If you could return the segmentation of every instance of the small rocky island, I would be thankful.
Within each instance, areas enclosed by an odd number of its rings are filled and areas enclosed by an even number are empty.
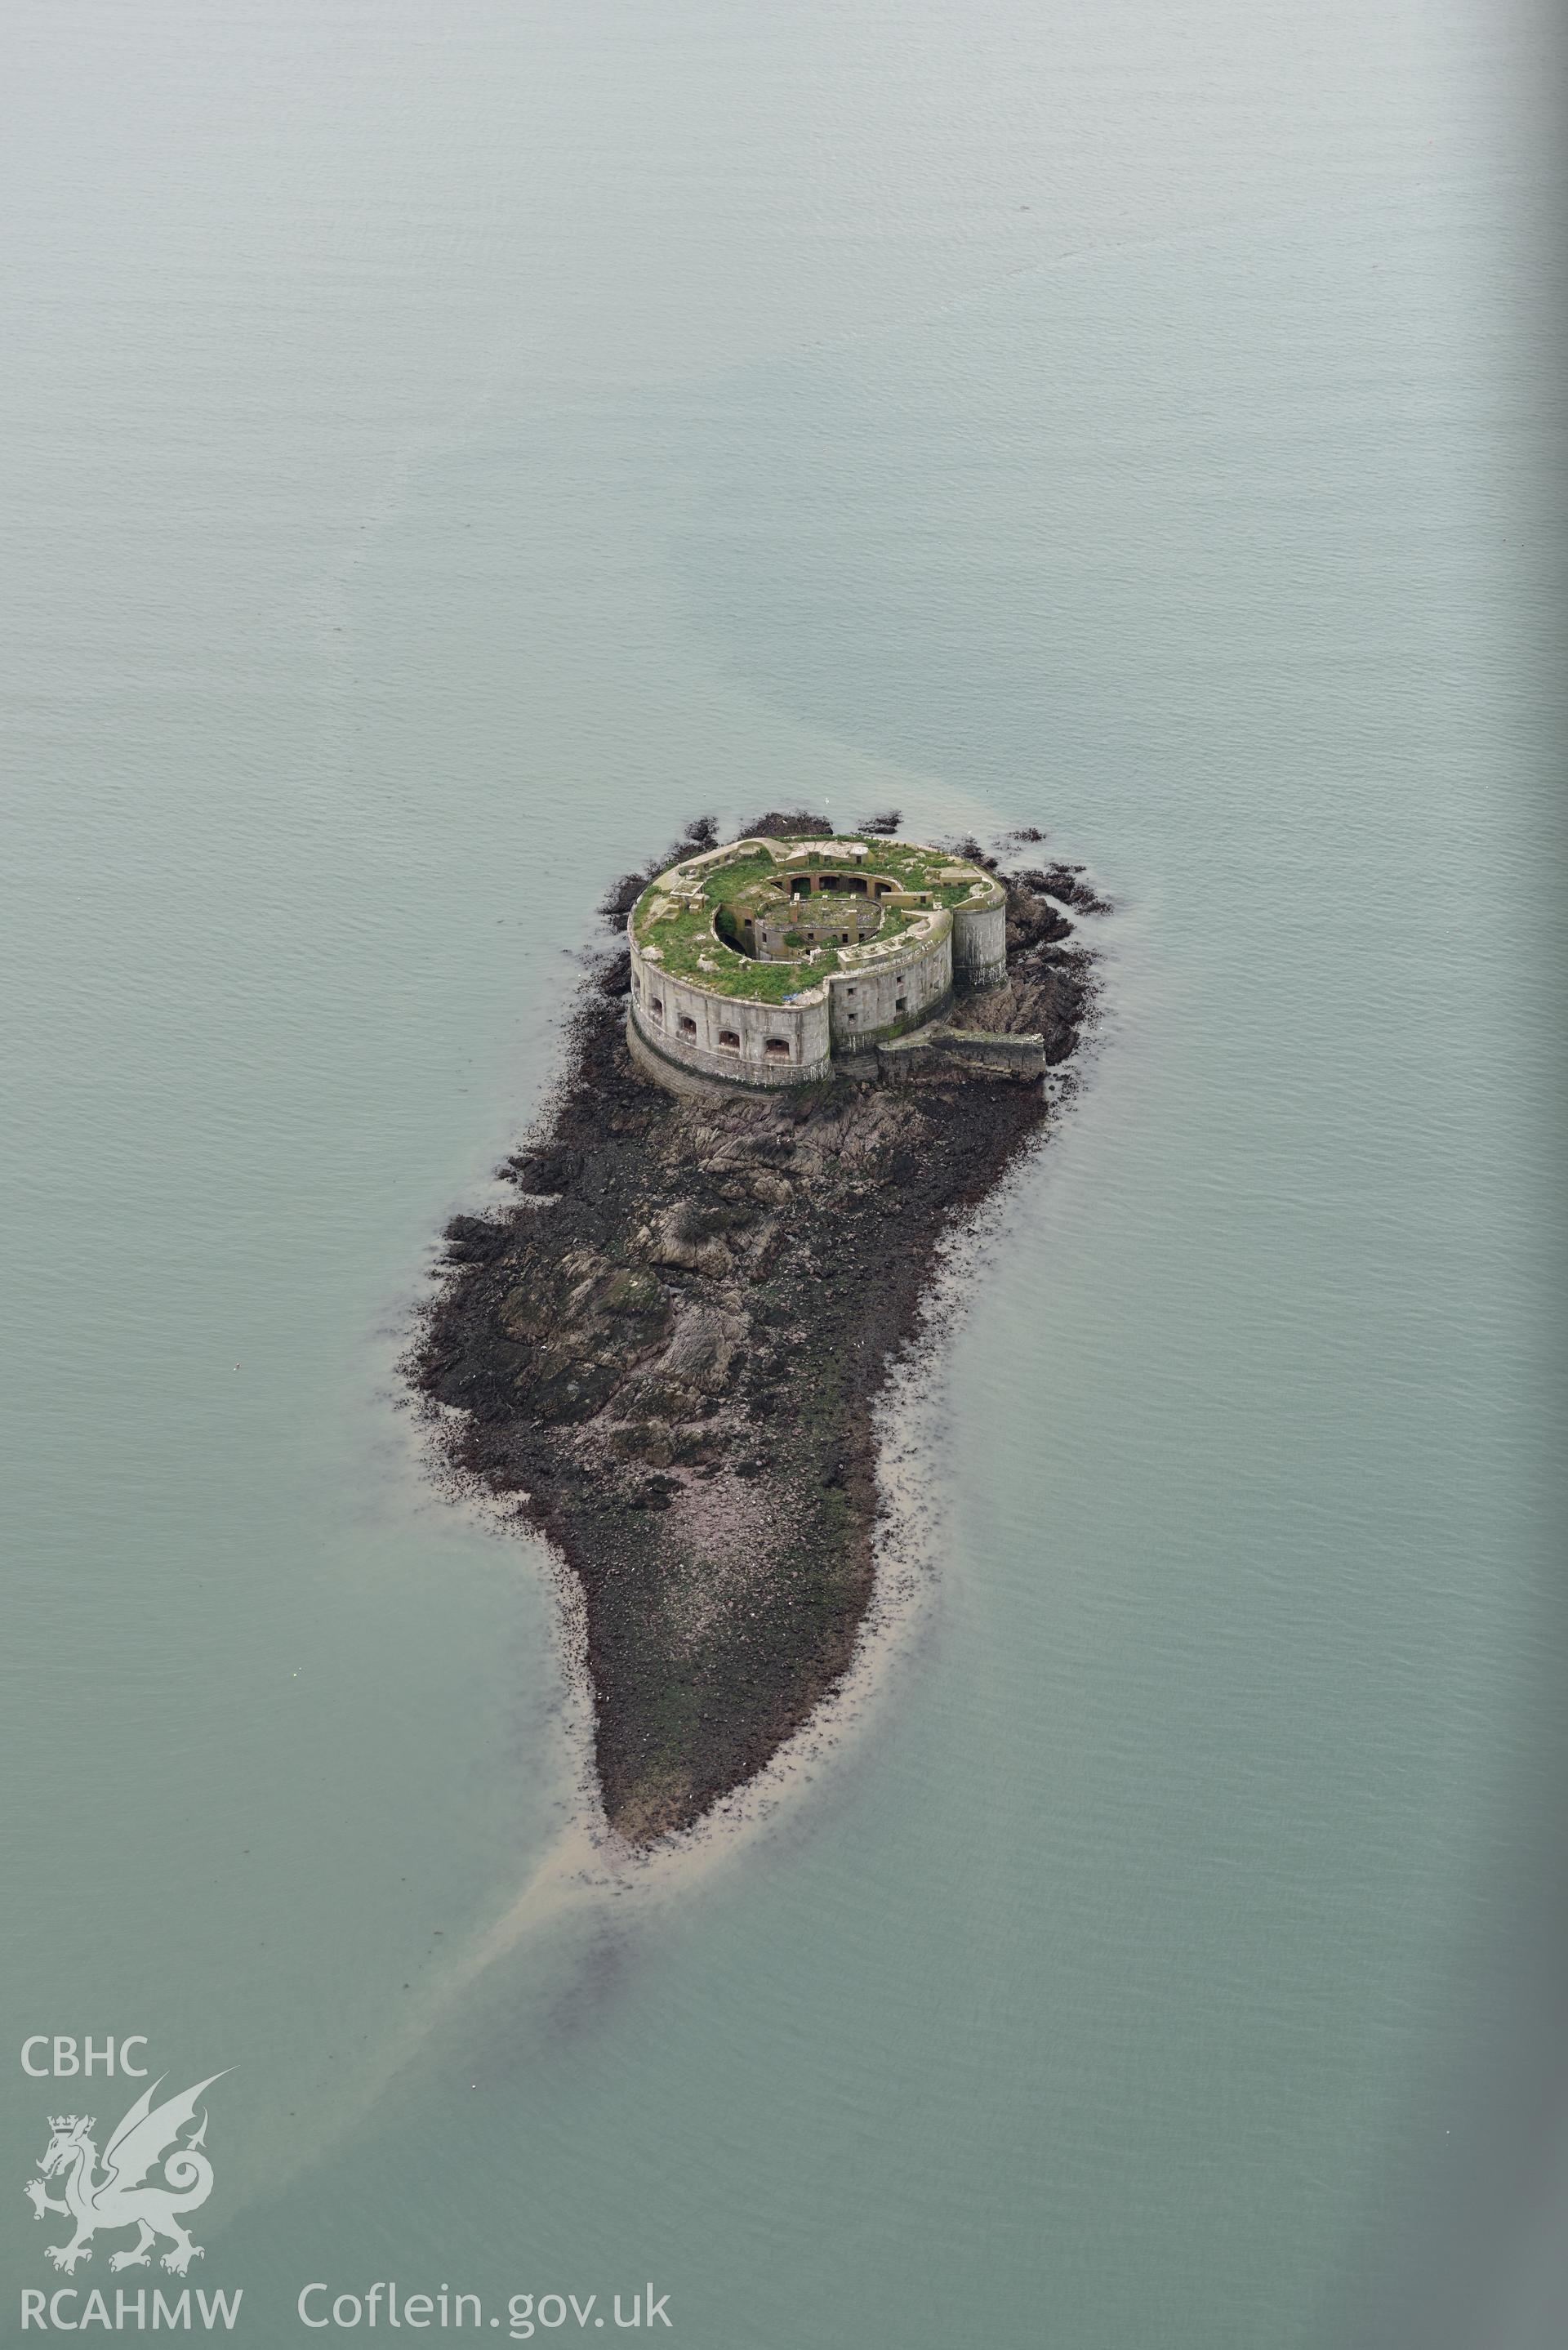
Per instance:
[[[773,812],[729,844],[700,823],[653,873],[626,877],[604,909],[625,938],[588,981],[574,1021],[567,1066],[545,1127],[504,1168],[519,1196],[503,1215],[453,1220],[439,1284],[410,1366],[458,1475],[518,1504],[581,1583],[600,1792],[609,1825],[633,1846],[688,1826],[761,1769],[845,1674],[874,1588],[877,1503],[874,1406],[891,1363],[917,1326],[938,1241],[977,1206],[1046,1125],[1046,1071],[1071,1056],[1094,999],[1093,966],[1069,913],[1106,910],[1075,867],[1010,870],[971,839],[940,848],[900,839],[893,815],[844,836],[811,815]],[[996,844],[1014,855],[1043,837],[1032,832]]]

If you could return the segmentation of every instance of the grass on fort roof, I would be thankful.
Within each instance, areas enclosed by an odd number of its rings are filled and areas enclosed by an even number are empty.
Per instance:
[[[828,973],[840,968],[837,950],[821,949],[814,959],[797,963],[753,961],[717,943],[704,923],[692,932],[686,928],[699,918],[684,917],[654,925],[649,942],[659,945],[661,954],[655,968],[694,982],[697,985],[742,1000],[776,1003],[817,985]],[[699,958],[705,954],[716,969],[700,969]]]
[[[793,963],[757,961],[742,955],[716,938],[713,928],[714,910],[732,902],[758,881],[801,869],[802,864],[832,867],[843,860],[813,847],[809,858],[781,867],[763,850],[706,868],[700,877],[704,904],[648,923],[645,910],[659,892],[657,883],[645,892],[634,917],[638,939],[644,947],[658,946],[663,970],[741,1000],[778,1003],[815,986],[842,965],[837,949],[826,946]],[[969,882],[938,887],[929,876],[952,860],[947,852],[927,850],[878,837],[864,842],[873,859],[867,869],[893,875],[928,892],[935,904],[951,908],[969,897]],[[904,909],[887,908],[875,938],[886,943],[909,926],[915,916]],[[700,968],[703,957],[716,966],[711,971]],[[844,834],[840,841],[861,837]]]

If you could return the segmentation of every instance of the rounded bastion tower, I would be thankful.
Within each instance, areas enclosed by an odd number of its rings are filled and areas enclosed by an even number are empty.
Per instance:
[[[953,957],[956,974],[969,986],[986,989],[1006,982],[1005,937],[1006,912],[1004,894],[994,884],[996,901],[972,901],[960,905],[954,911]]]
[[[887,837],[774,838],[758,836],[695,854],[659,876],[639,897],[627,922],[631,973],[628,1042],[649,1073],[670,1083],[674,1069],[741,1086],[774,1087],[819,1080],[879,1045],[940,1019],[951,1004],[955,977],[967,987],[996,985],[1005,977],[1005,894],[990,874],[951,853]]]

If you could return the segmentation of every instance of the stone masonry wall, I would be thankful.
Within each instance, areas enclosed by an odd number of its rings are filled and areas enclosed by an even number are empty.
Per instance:
[[[935,1015],[950,997],[953,979],[950,925],[942,919],[933,935],[921,938],[898,957],[832,974],[828,981],[832,1045],[836,1054],[850,1055],[874,1048],[879,1037]]]
[[[999,891],[996,904],[961,905],[954,911],[954,967],[956,974],[972,988],[1002,984],[1006,977],[1005,928],[1005,901]]]
[[[825,992],[819,985],[795,1004],[777,1005],[717,996],[648,961],[631,940],[631,1014],[639,1034],[658,1053],[704,1074],[753,1086],[772,1087],[813,1081],[831,1074],[829,1015]],[[768,1051],[769,1044],[787,1045],[787,1054]]]

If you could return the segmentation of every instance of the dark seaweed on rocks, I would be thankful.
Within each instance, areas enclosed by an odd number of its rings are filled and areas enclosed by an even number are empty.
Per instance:
[[[1013,876],[1013,885],[1044,895],[1086,913],[1106,914],[1115,910],[1111,901],[1100,896],[1092,885],[1082,879],[1085,868],[1057,863],[1045,869],[1031,869]]]
[[[606,958],[574,1014],[566,1069],[547,1120],[507,1164],[517,1203],[495,1218],[455,1217],[447,1231],[447,1262],[410,1367],[425,1397],[458,1411],[441,1424],[453,1467],[495,1493],[514,1497],[579,1579],[586,1607],[597,1774],[609,1823],[633,1844],[689,1825],[761,1768],[845,1674],[874,1586],[875,1405],[890,1364],[916,1326],[939,1239],[977,1207],[1045,1126],[1044,1088],[988,1079],[890,1087],[841,1080],[783,1092],[676,1097],[639,1075],[624,1042],[625,954]],[[959,1002],[955,1020],[997,1031],[1044,1031],[1052,1064],[1071,1055],[1096,993],[1093,959],[1067,939],[1072,926],[1031,875],[1008,881],[1008,984]],[[762,821],[775,832],[803,826],[775,813]]]
[[[766,810],[741,827],[737,838],[762,836],[778,838],[830,837],[835,829],[827,816],[802,809],[792,811]]]

